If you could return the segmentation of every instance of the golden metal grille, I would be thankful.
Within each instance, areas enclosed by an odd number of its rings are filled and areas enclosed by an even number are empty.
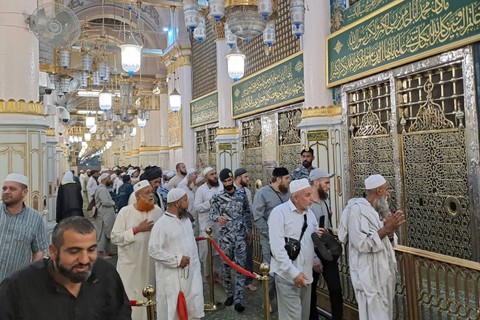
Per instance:
[[[389,82],[384,82],[378,84],[348,93],[348,120],[350,140],[350,167],[352,172],[351,179],[351,188],[353,197],[363,197],[364,187],[364,181],[369,175],[379,173],[383,175],[388,181],[390,189],[390,194],[389,202],[392,210],[395,208],[397,195],[395,189],[395,178],[393,152],[394,147],[389,133],[390,129],[390,117],[391,113],[390,92]]]
[[[300,143],[301,142],[300,129],[297,129],[297,125],[301,122],[301,109],[294,109],[278,113],[278,132],[280,153],[279,156],[281,166],[285,167],[291,172],[295,167],[299,166],[300,159],[299,155],[301,151],[302,147]]]
[[[253,39],[248,44],[239,41],[239,46],[242,52],[246,55],[245,68],[245,76],[248,76],[256,72],[269,66],[274,63],[286,58],[300,51],[300,41],[296,39],[291,30],[290,8],[289,10],[290,1],[282,1],[284,0],[278,2],[278,17],[275,21],[276,27],[276,42],[269,51],[263,41],[263,37],[261,35]]]
[[[196,131],[195,141],[196,143],[196,164],[198,168],[203,168],[209,165],[208,159],[207,146],[206,130],[202,130],[200,131]]]
[[[215,127],[213,128],[209,128],[207,129],[208,133],[208,161],[212,164],[210,165],[215,165],[216,163],[216,142],[215,140],[217,136],[217,128]]]
[[[402,134],[402,147],[404,170],[405,208],[407,215],[407,244],[413,247],[470,260],[473,260],[471,226],[471,214],[469,210],[467,156],[464,127],[464,116],[463,105],[464,101],[462,67],[460,63],[456,63],[397,79],[398,132]]]
[[[216,46],[215,42],[216,38],[210,21],[206,20],[206,37],[202,43],[198,43],[191,35],[192,51],[192,62],[193,84],[193,100],[207,94],[216,90],[217,80],[217,60]]]
[[[406,247],[398,246],[396,250],[399,269],[398,278],[404,285],[403,295],[408,298],[404,303],[403,315],[397,314],[396,319],[466,319],[471,320],[480,319],[480,264],[443,255]],[[400,285],[397,280],[397,290]]]

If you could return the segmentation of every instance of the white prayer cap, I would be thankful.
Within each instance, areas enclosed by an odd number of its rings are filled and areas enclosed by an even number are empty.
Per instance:
[[[292,194],[298,191],[308,188],[312,187],[311,186],[308,180],[309,179],[304,178],[303,179],[295,180],[291,181],[289,185],[290,191]]]
[[[379,174],[375,174],[370,176],[365,179],[365,189],[368,190],[372,190],[377,188],[387,183],[386,179],[381,175]]]
[[[103,173],[99,176],[98,181],[102,182],[104,179],[105,179],[110,176],[108,173]]]
[[[182,189],[178,188],[174,188],[168,192],[167,197],[167,203],[171,203],[177,201],[185,195],[186,195],[186,191]]]
[[[187,176],[191,176],[190,175],[197,172],[195,168],[188,168],[187,171]]]
[[[133,188],[135,193],[140,190],[148,186],[151,186],[149,182],[147,181],[149,180],[142,180],[138,182],[134,185],[134,187]]]
[[[130,169],[127,171],[127,175],[131,176],[136,170],[137,169]]]
[[[15,173],[11,173],[9,174],[8,174],[4,181],[7,182],[7,181],[12,182],[17,182],[22,184],[28,187],[28,178],[25,176],[21,174]]]
[[[166,174],[167,178],[170,179],[176,175],[176,172],[172,170],[169,170]]]
[[[110,176],[113,181],[116,177],[117,179],[117,175],[114,173],[110,175]]]
[[[211,167],[207,167],[202,171],[202,175],[205,177],[210,171],[215,170]]]

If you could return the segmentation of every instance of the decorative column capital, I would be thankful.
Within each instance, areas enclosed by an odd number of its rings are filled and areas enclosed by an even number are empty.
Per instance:
[[[214,18],[210,18],[209,21],[211,23],[213,31],[217,40],[221,40],[225,39],[225,25],[224,21],[220,20],[221,21],[216,21]]]
[[[21,114],[40,115],[44,115],[44,108],[43,103],[39,102],[28,101],[28,102],[22,99],[18,100],[10,99],[7,101],[0,98],[0,113],[12,113]]]
[[[331,105],[329,106],[322,106],[306,107],[302,109],[302,113],[301,117],[302,119],[320,117],[330,117],[337,116],[342,114],[342,106],[340,105]]]
[[[192,66],[191,57],[191,48],[186,49],[178,48],[173,48],[167,52],[163,59],[163,61],[167,68],[167,73],[172,74],[176,70],[184,66]]]

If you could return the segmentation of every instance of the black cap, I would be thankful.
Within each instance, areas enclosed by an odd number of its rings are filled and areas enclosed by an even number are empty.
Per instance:
[[[235,178],[236,178],[248,172],[247,171],[245,168],[239,168],[235,170],[234,174]]]
[[[275,167],[272,173],[272,176],[275,177],[280,177],[284,176],[289,175],[289,174],[288,170],[284,167],[277,167],[276,169]]]
[[[303,155],[303,153],[307,152],[312,154],[313,157],[314,153],[314,152],[312,148],[311,147],[307,149],[303,149],[300,154]]]
[[[224,181],[230,177],[233,177],[232,171],[230,169],[226,168],[225,168],[220,171],[219,178],[222,181]]]
[[[122,181],[125,183],[131,180],[131,177],[128,175],[126,174],[122,176]]]
[[[155,166],[151,166],[153,167],[146,167],[144,173],[140,176],[140,180],[143,180],[152,181],[158,178],[161,178],[162,176],[162,171],[159,167]]]

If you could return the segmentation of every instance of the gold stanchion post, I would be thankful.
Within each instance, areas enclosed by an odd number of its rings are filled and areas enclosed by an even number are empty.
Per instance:
[[[156,301],[153,299],[155,295],[155,290],[154,286],[150,285],[146,287],[145,287],[142,292],[143,296],[148,299],[147,300],[145,304],[147,312],[147,319],[150,320],[156,320]]]
[[[260,271],[262,275],[261,279],[263,282],[263,299],[264,319],[266,320],[270,320],[270,309],[269,292],[269,288],[268,283],[270,267],[268,264],[262,263],[260,266]]]
[[[206,228],[206,232],[208,236],[207,242],[208,240],[208,253],[209,275],[210,297],[210,303],[204,305],[204,310],[207,311],[215,311],[222,310],[224,307],[223,303],[217,302],[215,301],[214,288],[214,281],[213,258],[213,250],[211,240],[212,242],[212,237],[211,237],[213,230],[210,228]]]

